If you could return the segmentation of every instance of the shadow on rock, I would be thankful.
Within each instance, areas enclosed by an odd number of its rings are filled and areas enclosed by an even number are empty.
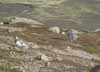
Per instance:
[[[92,68],[90,72],[100,72],[100,65],[97,65],[99,66],[94,66],[96,67]]]

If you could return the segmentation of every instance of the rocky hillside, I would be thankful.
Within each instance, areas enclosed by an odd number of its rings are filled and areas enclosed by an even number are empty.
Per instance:
[[[50,27],[47,26],[42,24],[31,24],[20,22],[11,24],[6,24],[0,23],[0,30],[0,72],[88,72],[92,69],[90,68],[97,66],[95,65],[100,65],[100,32],[86,32],[80,31],[82,32],[78,34],[79,38],[76,40],[72,40],[72,42],[66,33],[62,33],[62,32],[67,29],[62,29],[60,26],[60,32],[58,33],[56,33],[50,30]],[[17,41],[21,39],[23,46],[26,46],[24,47],[20,46],[20,42]],[[16,42],[15,40],[14,42],[16,36],[17,38]],[[23,43],[24,41],[24,45]]]
[[[5,21],[13,17],[14,16],[24,17],[33,19],[45,24],[49,25],[50,26],[59,26],[63,28],[63,27],[68,28],[72,28],[88,30],[93,30],[100,27],[100,0],[0,0],[0,2],[3,2],[1,3],[0,4],[0,21],[5,20]],[[8,3],[9,2],[11,3]]]

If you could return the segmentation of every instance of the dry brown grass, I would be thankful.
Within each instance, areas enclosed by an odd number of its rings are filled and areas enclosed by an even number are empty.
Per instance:
[[[85,34],[81,34],[79,39],[77,41],[73,41],[73,43],[79,44],[83,46],[81,47],[79,47],[75,46],[77,47],[73,46],[71,47],[76,48],[84,50],[88,52],[100,54],[100,36],[96,33],[87,33]]]
[[[93,67],[89,66],[85,66],[71,61],[67,60],[66,60],[61,61],[65,64],[70,65],[72,65],[83,69],[88,71]]]
[[[90,46],[93,47],[98,48],[99,44],[96,43],[100,42],[100,36],[96,35],[98,34],[92,33],[93,34],[89,33],[88,34],[84,34],[80,35],[80,39],[77,41],[78,43],[86,46]]]

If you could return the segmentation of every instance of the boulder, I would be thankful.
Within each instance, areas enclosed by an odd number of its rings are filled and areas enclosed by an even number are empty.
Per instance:
[[[34,53],[37,55],[37,58],[43,60],[45,62],[49,62],[49,58],[43,53],[38,51],[39,52]]]
[[[94,29],[96,30],[92,31],[93,32],[100,32],[100,29]]]
[[[4,23],[5,22],[0,22],[0,25],[3,25]]]
[[[17,23],[22,22],[30,24],[42,24],[34,20],[25,18],[18,17],[14,17],[14,18],[10,20],[9,24],[13,24]]]
[[[55,27],[51,27],[49,30],[55,33],[58,33],[59,35],[60,31],[60,28],[56,26]]]
[[[46,62],[50,61],[49,60],[48,57],[44,54],[42,55],[41,56],[41,60],[45,61]]]

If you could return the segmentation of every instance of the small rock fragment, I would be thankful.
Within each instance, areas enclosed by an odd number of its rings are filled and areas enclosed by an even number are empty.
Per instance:
[[[4,23],[5,22],[0,22],[0,25],[3,25]]]
[[[55,27],[51,27],[49,30],[55,33],[58,33],[59,35],[60,31],[60,28],[56,26]]]
[[[36,54],[39,58],[40,59],[46,62],[50,61],[49,60],[49,59],[46,55],[41,52],[36,52]]]
[[[67,33],[63,32],[62,32],[63,35]]]
[[[47,56],[43,54],[42,56],[41,54],[41,59],[46,62],[50,61],[49,60]]]

